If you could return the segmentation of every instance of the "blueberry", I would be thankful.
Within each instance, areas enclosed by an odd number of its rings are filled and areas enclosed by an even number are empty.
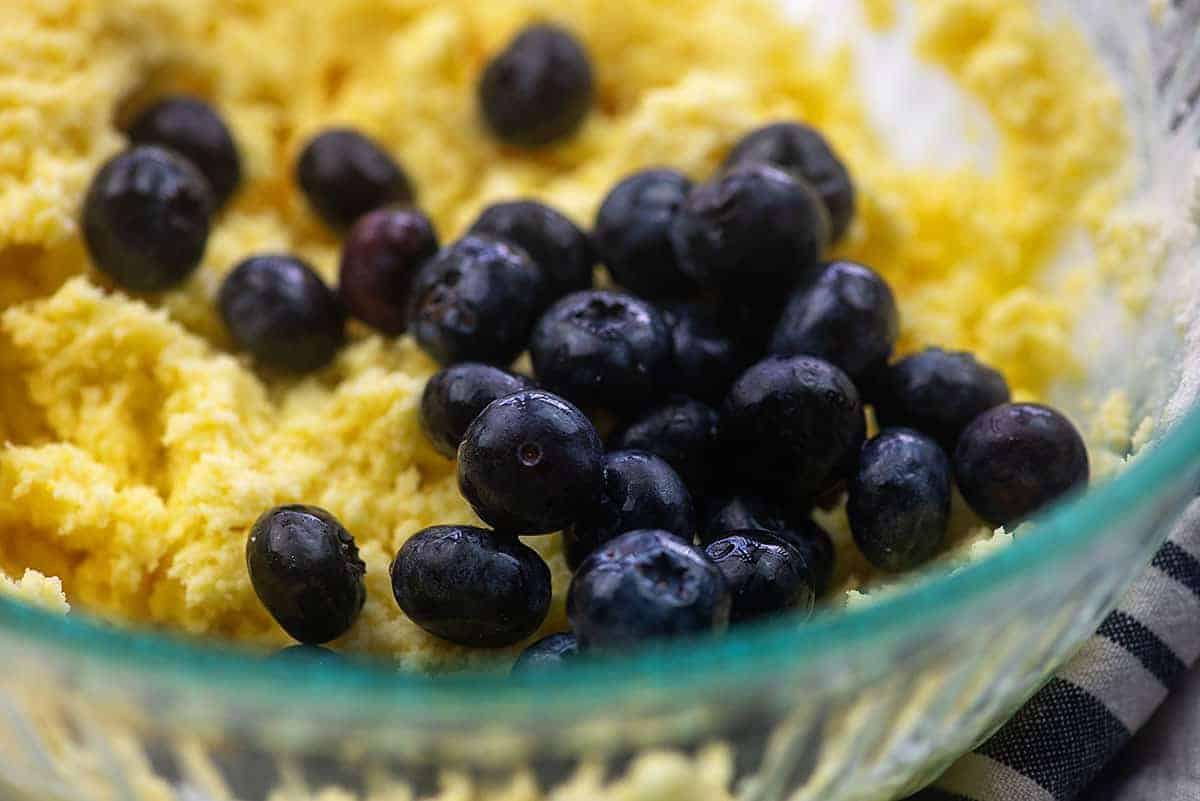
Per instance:
[[[698,283],[709,288],[744,287],[752,283],[793,283],[818,271],[820,259],[829,242],[829,225],[821,200],[807,183],[773,167],[754,163],[723,174],[695,188],[671,222],[671,240],[683,272]]]
[[[390,204],[408,205],[414,201],[414,190],[407,175],[379,143],[352,129],[334,128],[322,132],[308,142],[301,153],[296,166],[297,180],[312,207],[327,224],[336,229],[346,229],[365,213]]]
[[[560,667],[576,658],[579,652],[578,642],[574,634],[567,632],[548,635],[526,648],[518,658],[512,668],[513,674]]]
[[[337,296],[305,262],[287,255],[268,254],[249,257],[227,275],[220,288],[217,301],[220,312],[234,340],[264,364],[295,372],[310,372],[328,365],[345,341],[345,315]]]
[[[502,531],[524,535],[552,533],[571,524],[598,501],[603,482],[603,448],[598,434],[588,418],[568,401],[543,390],[526,390],[494,401],[469,425],[459,449],[458,478],[460,490],[482,520]]]
[[[789,544],[769,533],[757,530],[750,530],[730,534],[708,545],[705,552],[722,572],[732,597],[730,616],[731,622],[739,622],[763,617],[794,609],[805,615],[811,614],[815,597],[814,580],[811,569],[804,556]]]
[[[829,215],[833,242],[840,240],[852,221],[855,210],[855,188],[848,170],[821,134],[807,125],[786,122],[767,125],[752,132],[741,139],[727,158],[724,166],[730,169],[748,163],[767,163],[794,174],[810,183],[820,196]]]
[[[265,365],[299,373],[308,373],[329,365],[346,339],[346,315],[337,296],[303,260],[281,254],[262,254],[246,259],[224,278],[216,303],[234,341]]]
[[[628,531],[643,529],[658,529],[675,535],[691,544],[695,533],[696,521],[691,497],[682,479],[663,459],[643,451],[616,451],[605,456],[603,488],[597,504],[562,533],[567,565],[575,570],[597,548]]]
[[[650,639],[703,634],[723,631],[728,623],[731,600],[729,589],[719,569],[699,550],[668,532],[644,530],[627,533],[608,543],[586,559],[576,574],[568,591],[567,612],[581,648],[622,650]]]
[[[155,146],[142,145],[122,152],[104,164],[91,182],[84,202],[82,226],[86,247],[95,266],[125,289],[140,292],[162,291],[181,284],[197,269],[205,250],[213,207],[212,195],[206,179],[190,162],[171,151]]]
[[[241,173],[240,157],[231,133],[223,120],[211,106],[195,97],[177,96],[160,100],[140,113],[128,129],[128,136],[133,144],[160,145],[174,151],[192,163],[208,181],[216,207],[223,206],[236,189]]]
[[[547,24],[537,24],[526,27],[498,54],[486,65],[479,82],[478,98],[483,117],[495,136],[507,143],[524,147],[538,147],[566,138],[582,125],[592,105],[594,89],[593,72],[587,52],[577,38],[564,28]]]
[[[759,281],[739,287],[732,287],[722,290],[717,300],[716,312],[719,329],[735,343],[741,353],[760,357],[766,354],[768,345],[794,287],[794,282],[776,279]]]
[[[385,208],[369,212],[360,218],[350,230],[343,245],[339,277],[339,293],[347,310],[351,315],[387,335],[396,336],[406,332],[410,290],[415,274],[421,265],[433,257],[438,249],[438,239],[433,225],[427,216],[416,210],[403,208]]]
[[[700,532],[700,543],[705,546],[734,532],[750,530],[756,530],[776,533],[789,527],[789,521],[782,505],[761,496],[745,494],[720,496],[710,500]]]
[[[590,238],[563,214],[544,204],[529,200],[497,203],[488,207],[471,227],[470,232],[509,241],[523,248],[540,268],[544,281],[544,288],[541,309],[566,294],[591,288],[593,280],[594,257]]]
[[[771,357],[750,368],[734,383],[722,411],[721,432],[727,456],[736,475],[749,479],[796,505],[816,496],[846,461],[848,452],[858,448],[864,427],[862,406],[853,383],[840,369],[820,359],[805,356],[787,358]]]
[[[776,327],[770,346],[770,353],[786,356],[805,355],[817,356],[839,367],[856,381],[889,357],[899,334],[899,317],[895,299],[889,286],[874,270],[853,262],[839,261],[830,264],[811,282],[798,287],[790,298]]]
[[[694,303],[681,303],[663,307],[662,312],[671,330],[673,349],[671,384],[675,392],[712,403],[719,403],[724,397],[733,381],[745,366],[742,349],[720,327],[717,315],[704,306]]]
[[[969,424],[960,436],[954,456],[955,475],[963,497],[978,515],[991,524],[1008,526],[1021,522],[1070,491],[1086,486],[1089,476],[1088,454],[1082,436],[1067,418],[1053,409],[1037,404],[1004,404],[986,411]]]
[[[664,318],[654,306],[632,296],[604,290],[593,290],[568,295],[549,308],[536,325],[529,345],[535,374],[542,384],[580,404],[618,410],[642,408],[660,394],[663,376],[669,368],[672,351],[670,331]]]
[[[551,574],[538,553],[514,539],[472,526],[432,526],[413,535],[400,549],[390,568],[392,589],[398,605],[412,621],[434,635],[461,645],[491,648],[512,645],[533,634],[546,618],[551,598]]]
[[[437,451],[448,458],[454,458],[466,431],[475,418],[492,402],[500,398],[535,386],[530,379],[492,366],[476,363],[464,363],[443,369],[428,380],[422,395],[419,411],[419,422],[423,432]]]
[[[597,250],[616,283],[638,295],[651,299],[685,296],[694,292],[697,286],[680,269],[670,238],[671,224],[693,187],[692,181],[677,171],[666,169],[650,169],[635,173],[619,182],[605,198],[597,214],[593,234]]]
[[[266,609],[289,635],[305,645],[325,643],[346,633],[357,619],[365,600],[365,565],[359,557],[353,537],[330,513],[317,507],[294,505],[274,508],[260,516],[251,529],[246,548],[247,567],[253,588]]]
[[[695,496],[703,495],[715,482],[720,465],[719,415],[714,409],[700,402],[684,398],[676,398],[642,415],[612,438],[610,447],[621,450],[639,450],[654,454],[666,461],[678,473]]]
[[[832,536],[808,517],[786,513],[783,507],[766,498],[757,495],[743,494],[715,498],[709,505],[700,532],[700,544],[706,546],[733,533],[749,531],[763,531],[772,534],[797,550],[804,556],[810,568],[816,596],[824,595],[832,576],[835,554]]]
[[[934,438],[948,453],[952,453],[963,429],[982,413],[1011,400],[1009,388],[1003,376],[998,371],[978,362],[970,353],[945,351],[939,348],[929,348],[898,361],[883,373],[875,406],[881,426],[901,426],[913,428]]]
[[[542,292],[542,274],[523,249],[504,241],[478,236],[467,236],[444,249],[422,267],[413,282],[409,315],[410,330],[422,348],[443,365],[471,361],[501,364],[511,363],[526,346]]]
[[[859,549],[871,564],[883,570],[899,572],[914,568],[936,555],[944,540],[949,522],[952,486],[951,463],[943,450],[931,439],[910,429],[888,429],[867,443],[862,452],[859,469],[850,482],[847,512],[853,537]]]

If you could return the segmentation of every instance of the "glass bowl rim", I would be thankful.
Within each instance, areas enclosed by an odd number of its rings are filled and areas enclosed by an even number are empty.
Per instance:
[[[618,707],[620,699],[639,690],[653,689],[655,704],[693,694],[705,686],[728,687],[731,675],[753,687],[753,678],[830,659],[846,659],[862,642],[934,632],[945,617],[959,613],[965,604],[1032,575],[1051,575],[1058,565],[1111,534],[1180,475],[1200,462],[1200,409],[1192,409],[1114,477],[1051,510],[1039,520],[1036,535],[1023,536],[980,561],[953,568],[939,567],[885,600],[824,615],[802,625],[787,617],[734,630],[720,638],[667,643],[626,655],[586,659],[560,669],[509,676],[507,672],[468,671],[434,675],[396,670],[395,666],[356,660],[296,664],[269,659],[225,641],[188,640],[176,634],[116,626],[85,614],[61,615],[0,596],[0,633],[65,655],[73,664],[100,671],[105,682],[118,670],[196,693],[211,707],[219,698],[233,705],[245,701],[310,712],[331,704],[367,715],[408,713],[478,722],[529,716],[531,709],[567,713]]]

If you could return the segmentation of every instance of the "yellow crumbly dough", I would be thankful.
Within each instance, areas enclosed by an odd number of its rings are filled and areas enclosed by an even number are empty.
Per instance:
[[[310,213],[293,183],[292,164],[306,137],[331,124],[351,124],[382,140],[408,169],[444,239],[453,238],[490,201],[521,196],[542,197],[586,225],[607,189],[630,170],[663,163],[704,179],[739,135],[763,121],[798,117],[821,127],[844,156],[859,183],[859,218],[838,253],[878,267],[898,292],[903,318],[902,351],[933,343],[970,349],[1005,372],[1019,397],[1035,398],[1072,371],[1072,308],[1039,277],[1070,231],[1100,234],[1121,190],[1127,143],[1120,96],[1073,28],[1041,18],[1030,0],[921,0],[915,4],[920,54],[942,69],[991,114],[998,146],[993,169],[901,165],[890,157],[862,102],[849,49],[821,52],[766,5],[740,0],[660,0],[615,6],[610,1],[337,0],[302,4],[260,0],[44,0],[0,9],[0,440],[0,571],[23,578],[25,592],[66,608],[52,575],[75,605],[113,618],[269,645],[286,641],[251,592],[243,559],[246,530],[261,511],[276,503],[303,502],[328,507],[354,532],[368,567],[368,602],[360,621],[338,646],[392,656],[405,665],[440,668],[491,658],[445,644],[404,619],[391,597],[386,566],[401,542],[425,525],[473,520],[456,490],[451,465],[426,447],[413,412],[432,364],[407,338],[388,342],[360,330],[334,366],[303,381],[264,373],[231,350],[212,307],[220,278],[242,257],[264,250],[293,250],[334,279],[338,244]],[[76,225],[80,197],[98,165],[123,146],[119,123],[149,97],[181,89],[212,100],[233,128],[244,158],[245,187],[217,220],[202,268],[185,287],[158,297],[128,298],[89,268]],[[579,32],[599,73],[597,105],[579,136],[534,155],[500,147],[480,127],[473,88],[482,63],[521,26],[534,19],[554,19]],[[562,628],[566,573],[556,536],[529,540],[552,564],[557,599],[544,631]],[[848,548],[840,575],[849,589],[870,575]],[[872,20],[883,27],[895,19],[890,3],[876,1]],[[964,514],[955,536],[974,537],[977,523]]]

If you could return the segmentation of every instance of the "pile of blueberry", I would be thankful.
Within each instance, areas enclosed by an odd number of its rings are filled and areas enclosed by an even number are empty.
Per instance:
[[[519,643],[543,625],[551,599],[550,569],[520,538],[562,532],[566,560],[574,574],[567,598],[572,632],[552,635],[526,650],[519,667],[554,665],[582,650],[617,650],[655,638],[700,634],[786,611],[806,616],[831,583],[835,556],[830,536],[809,517],[813,508],[846,501],[853,538],[866,559],[883,571],[908,571],[938,554],[946,535],[954,483],[977,515],[995,525],[1019,522],[1088,479],[1083,439],[1063,416],[1044,406],[1012,403],[1004,377],[967,354],[931,348],[890,363],[900,324],[894,294],[880,275],[862,264],[824,259],[853,221],[856,194],[849,172],[819,132],[788,121],[753,130],[736,145],[716,175],[697,185],[671,168],[642,170],[620,181],[602,202],[590,235],[542,202],[521,200],[489,206],[461,239],[442,247],[429,219],[414,208],[414,188],[402,169],[375,143],[351,129],[328,130],[311,141],[299,157],[296,179],[316,213],[345,236],[337,292],[298,258],[276,254],[254,255],[231,270],[217,300],[232,337],[263,365],[299,373],[322,368],[343,345],[348,315],[390,336],[408,332],[444,369],[429,380],[420,403],[420,425],[435,450],[457,461],[459,489],[488,528],[438,525],[413,535],[390,567],[394,599],[413,622],[448,641],[484,649]],[[128,131],[134,146],[102,167],[85,200],[84,233],[95,265],[129,290],[160,291],[184,280],[201,260],[213,210],[235,190],[240,172],[234,140],[212,108],[178,97],[149,108]],[[326,643],[349,630],[365,602],[364,569],[352,537],[334,517],[316,507],[286,506],[265,512],[250,532],[246,557],[254,589],[281,626],[303,644]],[[581,44],[561,27],[528,27],[488,64],[479,81],[480,113],[496,137],[514,148],[535,148],[568,136],[581,125],[593,104],[593,69]],[[525,351],[531,356],[533,378],[506,369]],[[866,405],[872,406],[883,431],[867,442]],[[614,288],[593,288],[596,264],[603,264]]]

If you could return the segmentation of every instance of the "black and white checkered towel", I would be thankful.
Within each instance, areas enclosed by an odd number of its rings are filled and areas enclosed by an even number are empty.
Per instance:
[[[934,785],[910,797],[909,801],[1067,801],[1077,796],[1149,718],[1200,655],[1200,502],[1194,502],[1124,599],[1070,662],[1043,686],[992,738],[957,761]]]

